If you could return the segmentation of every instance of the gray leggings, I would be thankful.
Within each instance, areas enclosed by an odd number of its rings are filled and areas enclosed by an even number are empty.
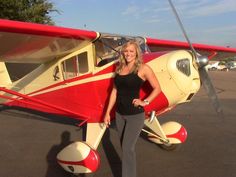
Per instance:
[[[118,136],[119,134],[122,150],[122,177],[136,177],[136,159],[135,146],[142,129],[144,125],[145,114],[144,113],[140,113],[135,115],[121,115],[118,113],[116,113],[116,124],[118,131]]]

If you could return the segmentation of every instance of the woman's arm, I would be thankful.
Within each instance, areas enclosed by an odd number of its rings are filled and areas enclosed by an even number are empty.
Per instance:
[[[161,88],[159,83],[153,71],[148,65],[144,65],[144,75],[145,79],[149,82],[153,89],[152,92],[144,99],[150,102],[156,98],[159,94],[161,92]]]
[[[148,65],[144,64],[142,67],[140,74],[141,78],[143,78],[143,79],[148,81],[153,89],[151,93],[145,98],[145,101],[139,99],[135,99],[133,100],[133,104],[136,106],[144,106],[148,104],[146,103],[149,103],[155,99],[159,94],[161,92],[161,88],[159,83],[153,71]]]
[[[116,85],[114,85],[111,92],[108,105],[105,115],[104,120],[105,125],[108,127],[109,127],[110,123],[110,113],[115,104],[117,95],[117,90],[115,86]]]

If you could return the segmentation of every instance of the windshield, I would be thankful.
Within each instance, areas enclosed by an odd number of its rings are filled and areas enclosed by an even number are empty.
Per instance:
[[[100,65],[103,65],[110,62],[115,60],[118,59],[122,45],[130,40],[136,40],[139,45],[143,53],[144,52],[150,51],[145,43],[145,42],[144,38],[140,37],[134,37],[117,35],[105,34],[101,34],[100,38],[94,42],[95,46],[97,62],[98,67],[99,65],[99,63],[104,63]]]

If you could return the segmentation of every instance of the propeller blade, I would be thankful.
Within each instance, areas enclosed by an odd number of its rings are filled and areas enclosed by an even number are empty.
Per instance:
[[[205,89],[212,104],[217,114],[220,118],[224,118],[223,110],[217,96],[215,89],[207,72],[205,68],[206,67],[201,67],[203,68],[199,68],[199,73],[201,81]]]
[[[188,43],[191,50],[193,51],[194,55],[197,55],[197,53],[192,44],[190,40],[191,39],[189,39],[184,27],[182,22],[180,18],[176,9],[171,0],[168,0],[168,1],[173,12],[177,21],[184,36]]]

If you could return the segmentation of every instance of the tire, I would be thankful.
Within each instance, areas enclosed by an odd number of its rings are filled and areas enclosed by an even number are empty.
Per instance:
[[[211,69],[212,71],[216,71],[218,69],[216,67],[212,67]]]
[[[173,151],[178,149],[181,145],[182,144],[159,144],[160,147],[165,150],[169,151]]]

